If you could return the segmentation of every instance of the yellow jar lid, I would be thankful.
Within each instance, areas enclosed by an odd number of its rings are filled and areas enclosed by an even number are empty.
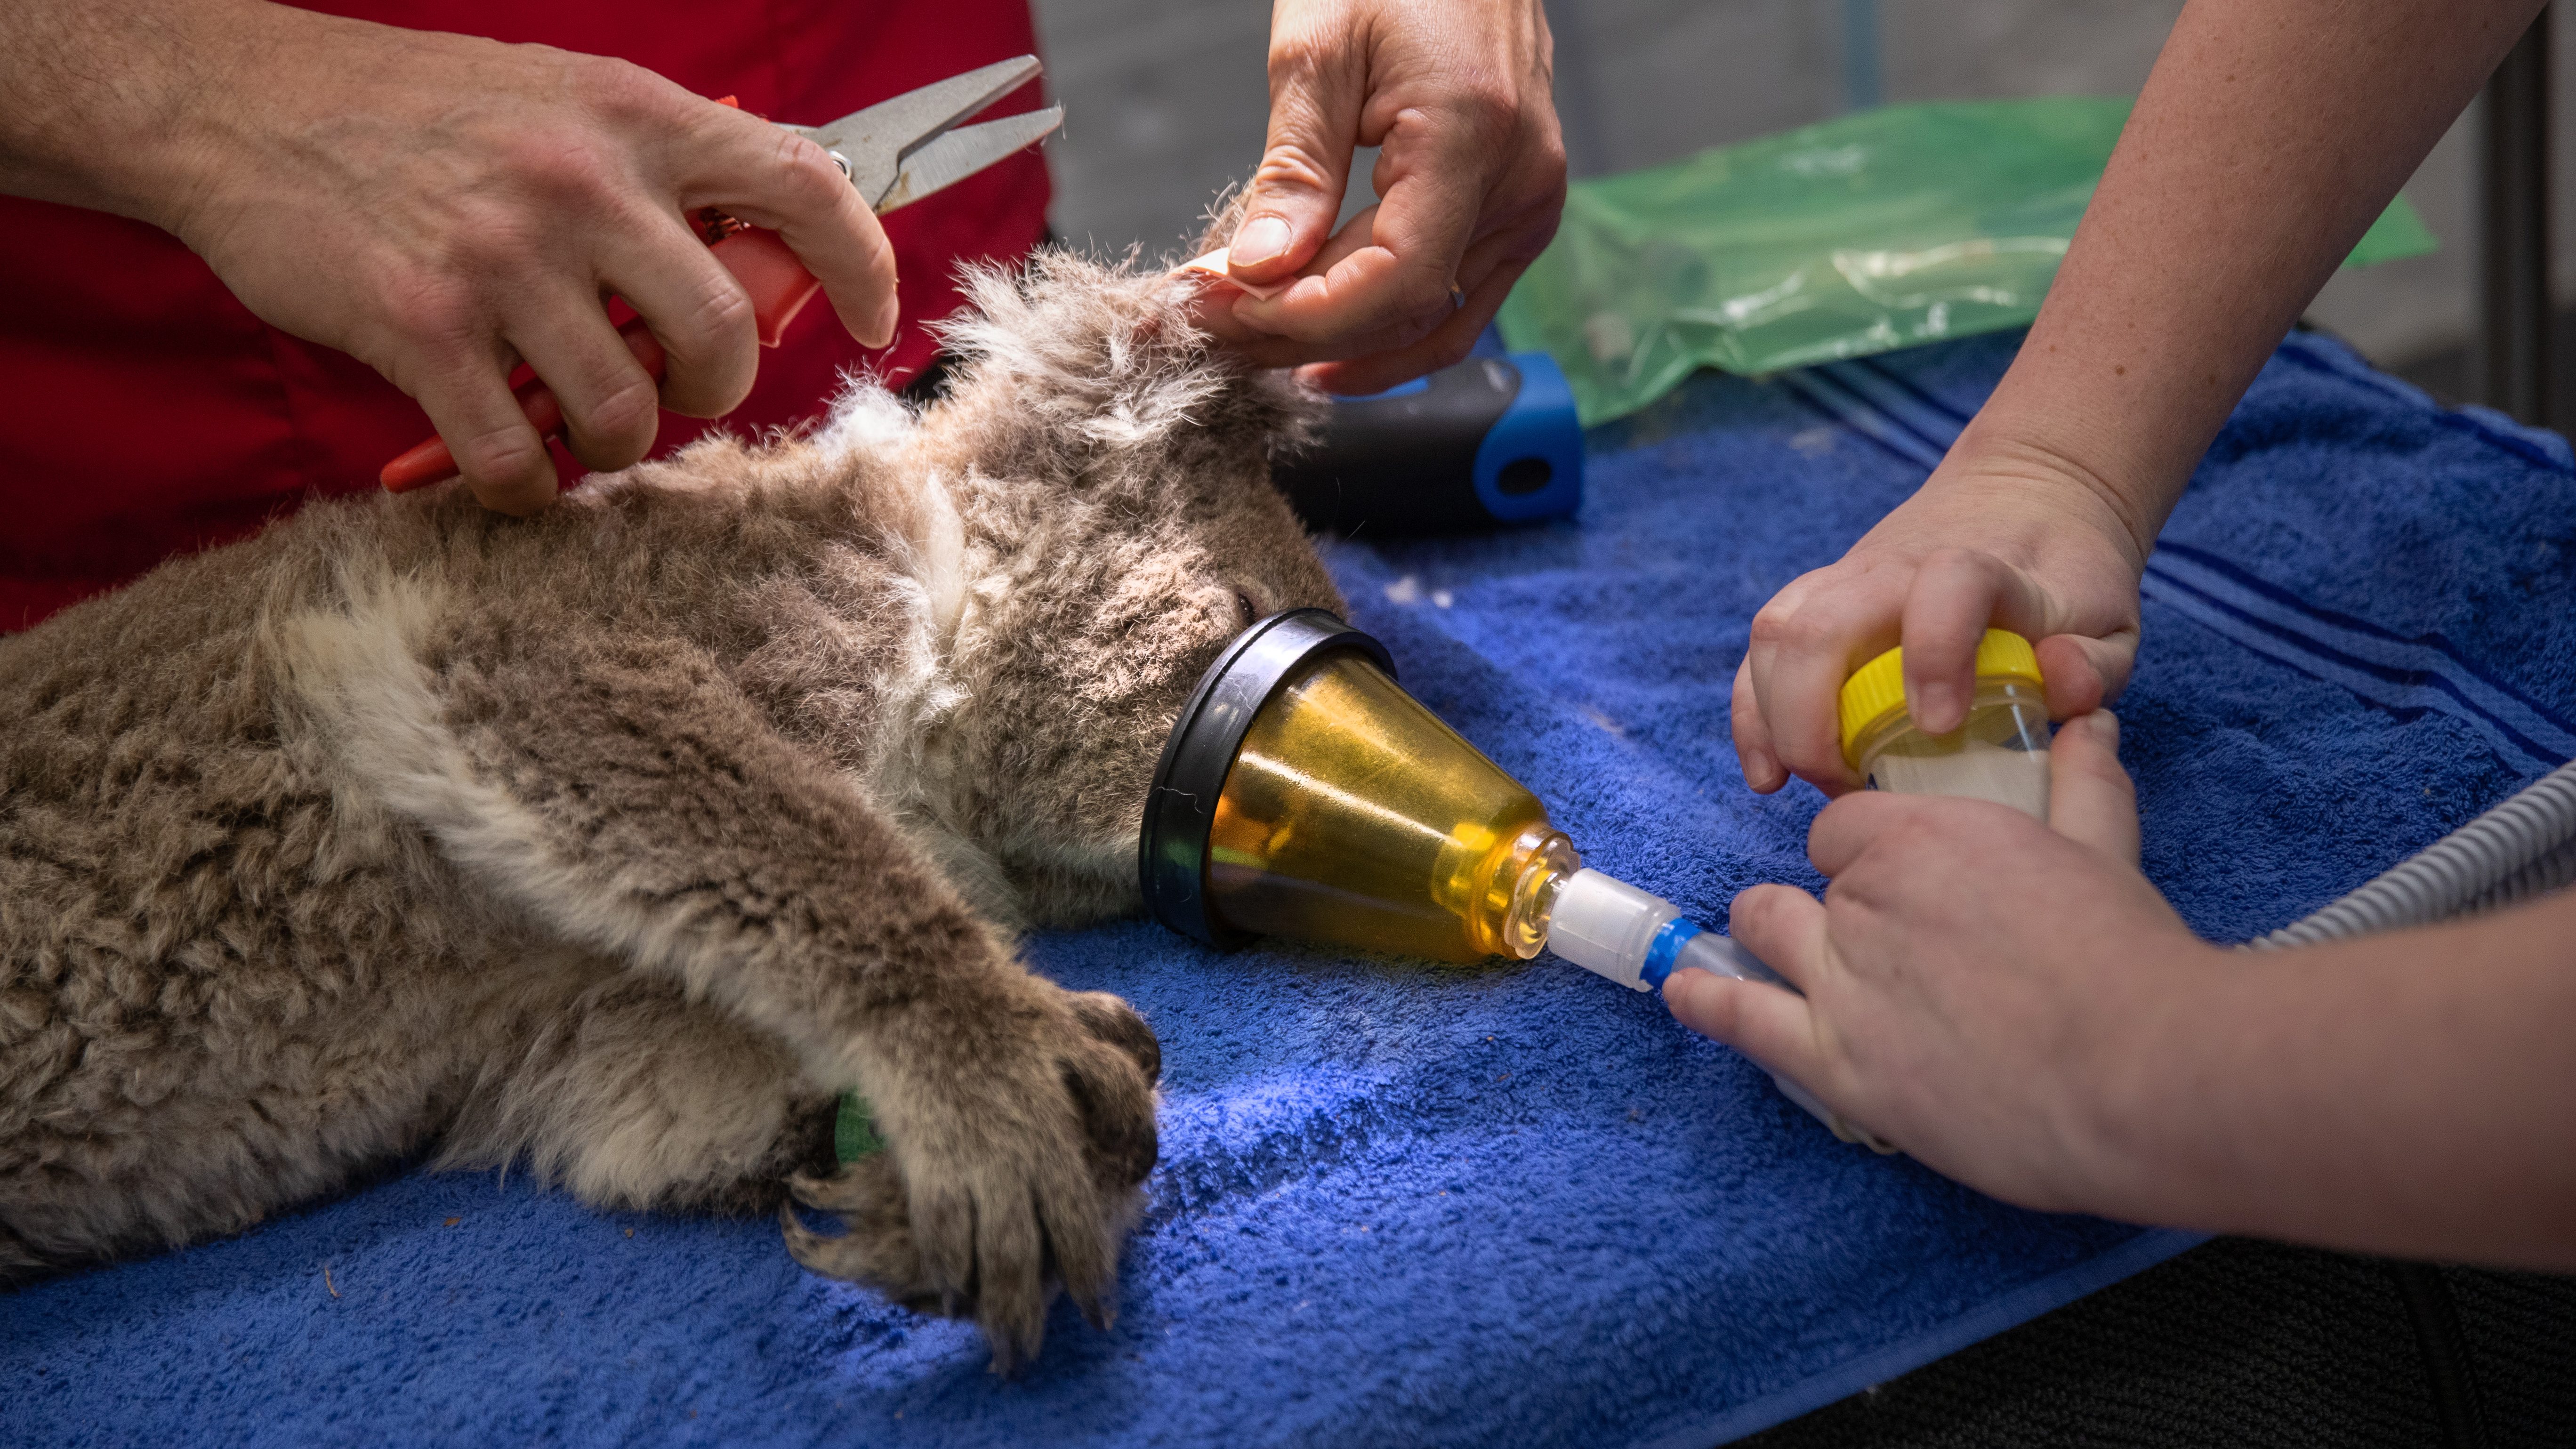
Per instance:
[[[1858,767],[1852,751],[1859,740],[1890,717],[1905,710],[1901,646],[1885,651],[1854,672],[1839,692],[1840,743],[1846,759]],[[1988,629],[1980,640],[1975,659],[1975,675],[1980,680],[2021,680],[2036,686],[2044,685],[2033,647],[2023,636],[1999,629]]]

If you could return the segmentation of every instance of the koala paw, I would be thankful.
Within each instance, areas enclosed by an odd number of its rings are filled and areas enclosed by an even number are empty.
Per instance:
[[[917,1310],[977,1319],[992,1347],[995,1368],[1006,1372],[1038,1351],[1047,1304],[1061,1285],[1097,1327],[1110,1323],[1119,1251],[1142,1210],[1141,1185],[1159,1154],[1154,1111],[1161,1055],[1151,1028],[1123,1001],[1103,993],[1071,993],[1027,977],[1036,991],[1005,1004],[955,1039],[898,1043],[898,1091],[871,1090],[870,1101],[891,1150],[847,1165],[829,1179],[794,1175],[787,1184],[794,1201],[839,1215],[847,1230],[835,1238],[813,1233],[785,1206],[781,1225],[790,1254],[809,1270],[866,1284]]]

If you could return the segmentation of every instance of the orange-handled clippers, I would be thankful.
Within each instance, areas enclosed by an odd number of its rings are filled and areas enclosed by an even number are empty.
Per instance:
[[[1043,72],[1036,56],[1022,56],[925,86],[820,127],[785,127],[821,144],[879,216],[925,197],[1041,139],[1062,124],[1060,105],[965,128],[957,125]],[[820,285],[776,233],[744,225],[711,208],[698,217],[703,237],[751,298],[760,345],[773,348]],[[386,464],[379,475],[385,489],[400,493],[450,478],[459,471],[445,442],[433,436]],[[555,436],[563,426],[561,404],[542,381],[531,376],[513,389],[525,415],[542,436]],[[661,347],[640,317],[623,323],[619,334],[648,374],[659,382],[667,364]]]

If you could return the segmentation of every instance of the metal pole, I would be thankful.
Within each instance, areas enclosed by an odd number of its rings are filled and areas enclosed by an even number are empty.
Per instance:
[[[2545,426],[2553,420],[2547,131],[2550,10],[2544,9],[2495,72],[2484,91],[2480,392],[2486,403],[2526,423]]]
[[[1599,60],[1589,13],[1591,6],[1578,0],[1559,0],[1547,7],[1554,50],[1554,95],[1570,177],[1577,180],[1614,171],[1599,82]]]
[[[1884,99],[1879,0],[1843,0],[1843,70],[1845,110],[1855,112],[1873,109],[1881,105]]]

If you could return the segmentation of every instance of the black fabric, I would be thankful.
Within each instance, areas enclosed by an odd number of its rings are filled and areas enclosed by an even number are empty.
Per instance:
[[[2444,1434],[2412,1322],[2385,1262],[2241,1239],[2223,1239],[1915,1372],[1739,1442],[1760,1449],[2008,1449],[2020,1446],[2406,1446],[2443,1444]],[[2490,1443],[2499,1449],[2576,1443],[2576,1279],[2453,1268],[2441,1270],[2455,1304]]]
[[[2490,1443],[2501,1449],[2576,1443],[2576,1278],[2449,1268],[2445,1273],[2460,1315]]]
[[[2445,1449],[2490,1449],[2475,1372],[2453,1295],[2440,1265],[2392,1260],[2385,1265],[2413,1328]]]

